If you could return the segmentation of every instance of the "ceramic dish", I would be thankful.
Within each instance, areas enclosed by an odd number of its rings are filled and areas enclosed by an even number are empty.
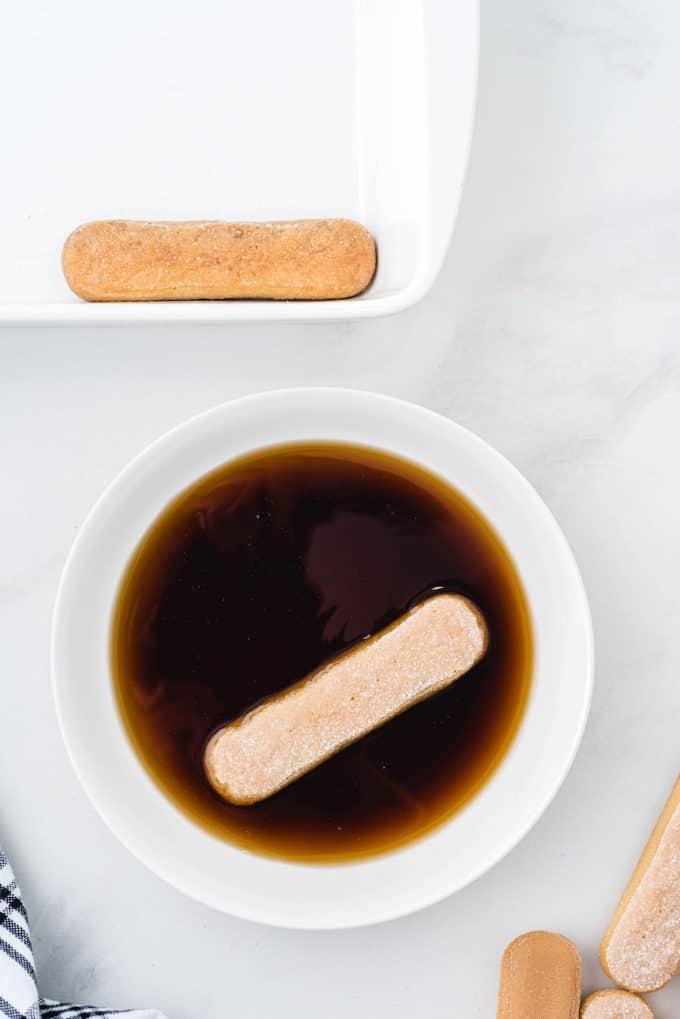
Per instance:
[[[67,0],[55,6],[27,0],[6,10],[5,33],[13,40],[0,65],[0,88],[13,99],[4,112],[4,132],[12,141],[12,158],[3,160],[3,187],[0,199],[0,323],[223,322],[237,320],[321,320],[368,317],[395,312],[415,303],[431,287],[449,243],[462,188],[473,121],[478,47],[478,0],[302,0],[217,3],[207,0],[162,6],[124,1],[96,9],[84,0]],[[311,217],[349,217],[363,222],[378,240],[379,264],[375,280],[363,296],[346,301],[312,302],[231,301],[85,304],[69,292],[60,269],[61,246],[77,224],[98,219],[295,219]]]
[[[424,907],[467,885],[505,855],[540,817],[563,781],[581,739],[591,697],[592,641],[588,603],[573,556],[556,522],[533,488],[503,457],[470,432],[423,408],[383,396],[335,389],[309,389],[265,393],[226,404],[186,422],[150,446],[125,469],[102,496],[81,528],[66,565],[55,608],[52,657],[57,709],[66,746],[85,789],[106,823],[127,847],[154,872],[184,892],[219,909],[255,920],[289,927],[322,928],[357,926],[391,918]],[[476,505],[496,529],[516,563],[527,594],[535,639],[534,676],[526,713],[512,748],[487,784],[464,809],[431,834],[393,853],[342,866],[288,864],[239,850],[198,828],[166,800],[139,762],[123,730],[114,699],[109,666],[109,632],[113,602],[124,566],[145,530],[172,497],[209,470],[245,452],[275,444],[303,440],[325,440],[365,444],[412,459],[451,482]]]

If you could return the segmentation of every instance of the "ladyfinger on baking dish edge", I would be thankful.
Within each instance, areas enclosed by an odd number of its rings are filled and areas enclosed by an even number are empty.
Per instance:
[[[590,994],[583,1002],[581,1010],[581,1019],[654,1019],[653,1013],[649,1005],[643,1000],[630,992],[619,989],[607,989]]]
[[[508,945],[502,958],[497,1019],[578,1019],[580,1002],[581,962],[578,951],[572,942],[561,935],[545,931],[533,931],[521,935]]]
[[[680,966],[680,782],[679,778],[626,889],[601,944],[600,959],[604,970],[613,981],[628,990],[643,993],[656,990],[668,983]]]
[[[213,735],[205,751],[204,766],[209,781],[218,794],[233,804],[248,805],[269,797],[361,737],[422,700],[444,689],[474,666],[485,653],[488,637],[485,623],[477,608],[463,596],[447,593],[430,596],[383,631],[363,641],[289,689],[269,699],[237,721],[224,726]]]
[[[345,219],[315,219],[261,223],[100,221],[79,226],[66,240],[62,255],[62,266],[66,281],[75,294],[89,301],[139,301],[249,298],[315,300],[351,298],[367,288],[376,270],[376,251],[373,237],[361,224]]]

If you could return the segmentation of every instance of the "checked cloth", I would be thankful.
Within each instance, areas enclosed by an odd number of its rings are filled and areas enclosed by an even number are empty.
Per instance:
[[[7,858],[0,848],[0,1017],[8,1019],[106,1019],[113,1016],[125,1016],[131,1019],[163,1019],[162,1014],[155,1010],[121,1010],[60,1003],[41,998],[38,991],[28,919],[18,886]]]

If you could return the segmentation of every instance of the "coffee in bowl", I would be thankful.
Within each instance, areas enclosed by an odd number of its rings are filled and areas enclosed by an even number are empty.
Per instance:
[[[183,813],[214,835],[259,854],[311,862],[342,862],[387,851],[425,834],[446,821],[482,787],[510,747],[526,706],[532,666],[532,637],[526,598],[512,559],[490,525],[463,495],[441,478],[397,456],[365,447],[331,443],[307,443],[267,448],[233,460],[201,478],[174,499],[148,529],[126,569],[114,607],[111,646],[113,681],[120,713],[137,754],[156,783]],[[441,593],[459,594],[478,608],[488,631],[488,646],[482,659],[460,679],[354,741],[275,793],[247,806],[227,802],[211,785],[203,767],[206,749],[215,734],[400,620],[419,605]]]

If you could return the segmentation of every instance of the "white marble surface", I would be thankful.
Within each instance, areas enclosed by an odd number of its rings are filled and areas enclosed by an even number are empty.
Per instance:
[[[498,962],[504,943],[524,929],[545,925],[572,936],[584,952],[586,989],[602,986],[595,950],[604,925],[680,762],[680,646],[676,638],[680,608],[680,476],[677,469],[680,420],[680,253],[679,6],[669,0],[484,0],[479,118],[460,220],[444,271],[424,303],[400,317],[358,325],[208,328],[190,336],[182,330],[6,331],[0,335],[0,412],[3,496],[0,502],[0,661],[2,665],[0,768],[0,839],[14,861],[31,913],[43,993],[115,1005],[156,1004],[172,1019],[221,1016],[372,1017],[488,1017],[494,1015]],[[79,788],[57,733],[48,675],[50,614],[61,565],[80,521],[106,481],[144,444],[189,414],[236,395],[276,386],[317,383],[374,388],[419,401],[471,427],[509,456],[532,480],[561,521],[580,563],[592,603],[597,645],[596,690],[591,720],[575,767],[548,813],[510,857],[461,895],[409,919],[357,932],[295,934],[248,925],[193,904],[146,872],[103,827]],[[680,1015],[680,978],[654,999],[659,1019]]]

